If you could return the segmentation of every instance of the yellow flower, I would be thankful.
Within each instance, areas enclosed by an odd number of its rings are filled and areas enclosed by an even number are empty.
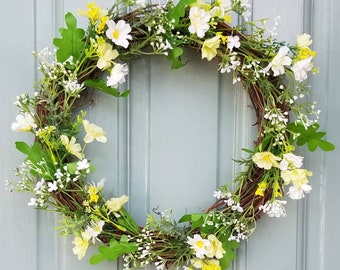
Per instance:
[[[257,190],[255,191],[255,195],[264,196],[264,192],[266,189],[267,185],[266,181],[263,181],[259,183],[258,186]]]
[[[85,154],[81,153],[81,145],[78,143],[76,143],[76,138],[72,136],[70,140],[69,139],[66,135],[62,135],[61,134],[60,139],[62,143],[65,147],[67,152],[68,152],[73,155],[81,159],[85,156],[83,155]]]
[[[83,120],[83,125],[86,132],[86,134],[83,140],[84,140],[85,143],[90,143],[95,139],[100,142],[105,143],[107,140],[105,133],[102,128],[92,123],[88,123],[90,122],[87,120]]]
[[[312,172],[304,169],[293,169],[295,170],[291,170],[281,171],[281,176],[285,183],[286,184],[292,183],[295,186],[301,187],[302,185],[308,183],[308,179],[307,176],[312,176]]]
[[[273,185],[273,191],[275,198],[278,197],[282,197],[283,195],[282,190],[280,185],[276,180]]]
[[[108,11],[105,9],[101,8],[94,3],[96,2],[92,2],[88,4],[87,3],[88,10],[80,10],[79,8],[78,13],[87,17],[88,17],[93,25],[95,24],[108,14]]]
[[[281,160],[279,159],[281,158],[276,156],[270,152],[264,151],[266,152],[258,152],[253,155],[252,159],[255,164],[260,168],[263,168],[267,170],[271,169],[274,165],[274,167],[280,167],[277,161]]]
[[[208,39],[205,40],[202,47],[202,59],[207,58],[208,62],[209,61],[215,57],[217,53],[217,48],[219,48],[220,44],[220,38],[217,34],[215,37]]]
[[[221,259],[226,252],[222,247],[222,243],[217,239],[215,235],[210,234],[207,238],[209,240],[210,244],[211,245],[206,247],[207,251],[207,257],[212,258],[214,257],[218,259]]]
[[[118,198],[112,198],[106,202],[106,205],[110,211],[111,212],[118,212],[122,207],[128,200],[128,197],[125,195],[122,196]]]
[[[98,202],[99,197],[98,193],[103,189],[104,183],[104,179],[97,184],[97,186],[94,184],[89,186],[87,193],[88,193],[90,198],[89,199],[89,203],[94,202]]]
[[[203,264],[202,269],[203,270],[221,270],[221,267],[219,265],[219,261],[217,260],[208,260],[207,262]]]
[[[81,235],[82,236],[76,236],[72,242],[75,246],[74,248],[73,246],[73,253],[76,255],[78,255],[78,259],[81,260],[85,255],[89,245],[89,241],[91,237],[91,235],[90,234],[86,232],[82,232]]]
[[[232,19],[232,16],[230,14],[226,13],[224,16],[224,21],[227,23],[231,23]]]
[[[217,32],[216,34],[220,39],[222,43],[222,44],[226,44],[228,40],[228,37],[223,35],[222,36],[222,32]]]
[[[97,193],[96,192],[96,188],[94,186],[90,186],[88,190],[88,193],[90,197],[89,200],[90,204],[92,202],[98,202],[99,197]]]
[[[296,59],[297,60],[299,61],[300,60],[306,59],[310,57],[313,57],[313,59],[316,55],[316,51],[312,51],[310,48],[306,47],[307,48],[302,48],[298,50],[298,55]]]
[[[98,34],[102,34],[104,31],[105,25],[106,27],[106,23],[109,19],[109,17],[107,16],[105,16],[101,18],[100,22],[97,27],[96,30],[96,31]]]
[[[99,57],[97,64],[97,67],[100,69],[104,70],[110,67],[111,65],[111,61],[118,57],[119,54],[117,50],[113,50],[112,47],[112,45],[107,43],[99,43],[97,49],[97,54]]]

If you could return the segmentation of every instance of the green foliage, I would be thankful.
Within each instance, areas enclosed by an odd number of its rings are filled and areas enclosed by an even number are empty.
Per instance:
[[[127,90],[122,93],[121,93],[115,88],[108,86],[107,86],[106,82],[101,79],[91,79],[84,81],[84,85],[88,87],[94,88],[103,92],[110,95],[117,97],[126,97],[129,95],[130,91],[131,90]]]
[[[31,146],[30,146],[24,142],[17,142],[15,143],[17,150],[18,150],[28,156],[25,160],[30,162],[33,169],[31,170],[31,174],[34,175],[38,175],[46,180],[53,179],[54,171],[55,171],[53,163],[50,157],[46,152],[47,151],[43,151],[42,146],[40,143],[36,142]],[[40,169],[38,170],[34,170],[34,168],[39,168],[43,167],[38,164],[42,162],[45,162],[45,170]]]
[[[324,151],[333,151],[336,147],[331,143],[323,139],[322,139],[326,134],[326,132],[317,132],[320,126],[317,123],[308,127],[307,130],[302,124],[298,124],[292,123],[286,128],[291,132],[299,135],[297,138],[297,145],[300,146],[307,144],[308,148],[308,150],[313,152],[314,151],[319,147],[320,148]]]
[[[175,21],[174,26],[177,26],[181,17],[184,17],[186,8],[189,5],[197,1],[195,0],[180,0],[177,4],[176,6],[169,7],[168,15],[169,21],[173,20]]]
[[[179,223],[188,222],[192,223],[191,224],[191,228],[194,229],[201,227],[203,225],[205,218],[208,215],[204,213],[193,213],[191,214],[187,214],[182,217],[179,221]]]
[[[172,49],[174,50],[169,51],[169,53],[167,57],[168,60],[172,61],[172,69],[176,69],[180,68],[184,66],[183,62],[181,61],[181,57],[183,54],[183,49],[179,47],[176,47]]]
[[[54,38],[53,44],[58,48],[56,54],[58,62],[64,62],[72,56],[74,63],[79,60],[82,54],[83,50],[85,46],[85,42],[83,40],[85,35],[85,31],[81,28],[77,28],[77,21],[75,17],[74,17],[72,13],[67,13],[65,16],[65,22],[68,28],[60,28],[59,31],[61,35],[61,38]]]
[[[90,259],[90,263],[94,265],[99,263],[104,260],[115,261],[119,257],[124,254],[126,254],[137,251],[137,245],[134,243],[130,242],[129,243],[126,235],[122,235],[122,236],[119,242],[113,238],[110,241],[110,242],[109,246],[99,246],[98,248],[99,254],[97,254],[93,255]]]
[[[226,236],[220,236],[222,237],[218,237],[222,244],[223,249],[227,252],[222,256],[224,257],[220,259],[220,263],[221,269],[228,269],[230,266],[230,261],[233,260],[237,259],[237,256],[234,250],[238,248],[240,244],[237,242],[233,240],[231,241],[228,240]]]

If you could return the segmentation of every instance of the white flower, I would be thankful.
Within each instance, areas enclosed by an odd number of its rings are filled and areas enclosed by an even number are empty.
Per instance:
[[[294,73],[295,79],[300,82],[301,82],[307,79],[307,72],[308,72],[313,69],[312,57],[309,57],[307,58],[297,62],[292,66],[292,70]]]
[[[269,64],[264,70],[266,72],[268,72],[270,68],[273,72],[275,77],[276,76],[286,73],[285,72],[284,66],[289,66],[291,63],[292,61],[293,60],[286,55],[289,53],[289,48],[286,46],[284,46],[280,48],[278,53],[277,54],[272,60]]]
[[[221,7],[223,10],[224,11],[230,11],[232,8],[232,4],[230,0],[220,0],[216,1],[216,2],[220,8]]]
[[[136,5],[138,5],[142,7],[145,7],[146,5],[146,0],[136,0]]]
[[[95,244],[95,240],[96,240],[98,235],[102,232],[102,229],[105,223],[103,220],[101,220],[95,221],[91,220],[90,224],[87,228],[85,232],[89,234],[90,235],[92,239],[92,243]]]
[[[194,34],[196,33],[199,38],[203,38],[207,30],[208,31],[210,27],[209,25],[210,15],[210,14],[203,9],[199,8],[195,6],[190,8],[189,15],[190,22],[191,24],[188,29],[190,33]]]
[[[12,123],[11,128],[14,131],[26,132],[31,130],[37,127],[37,126],[34,121],[34,119],[30,113],[26,112],[22,115],[22,114],[16,116],[16,122]]]
[[[129,24],[128,24],[123,20],[121,20],[116,23],[112,20],[110,20],[106,23],[108,27],[108,28],[106,32],[106,36],[110,39],[117,45],[127,48],[129,45],[129,41],[127,41],[132,39],[132,36],[128,34],[131,32],[131,28]]]
[[[213,197],[217,198],[215,199],[220,199],[224,197],[221,191],[219,190],[217,190],[213,192]]]
[[[75,168],[79,171],[84,170],[89,170],[89,167],[90,165],[87,159],[83,159],[83,160],[77,162],[77,168]]]
[[[39,206],[38,205],[36,198],[31,198],[27,205],[30,206],[35,207]]]
[[[301,167],[303,163],[302,164],[303,157],[294,155],[293,153],[287,153],[285,154],[284,154],[281,161],[279,166],[280,170],[284,171],[289,169],[291,165],[294,168],[299,168]]]
[[[266,202],[265,205],[262,205],[258,208],[261,210],[265,213],[266,213],[271,217],[285,217],[286,215],[286,211],[284,205],[288,202],[281,200],[276,200],[272,203]]]
[[[195,234],[193,238],[189,236],[187,237],[188,241],[187,242],[196,253],[195,254],[197,258],[204,258],[204,256],[208,254],[207,247],[211,246],[209,240],[205,239],[202,238],[199,234]]]
[[[303,198],[304,198],[305,195],[303,194],[307,193],[311,193],[309,192],[313,189],[312,188],[310,185],[306,184],[303,184],[298,186],[294,185],[290,187],[289,188],[288,194],[291,199],[293,199],[297,200]]]
[[[243,10],[242,14],[241,14],[246,22],[247,20],[248,22],[250,15],[251,17],[251,12],[248,10],[252,7],[251,6],[248,2],[248,0],[241,0],[240,3],[240,5]]]
[[[240,43],[239,40],[240,40],[239,36],[228,36],[228,40],[227,38],[228,41],[227,46],[229,50],[232,50],[235,46],[235,48],[239,48],[240,47]]]
[[[83,84],[79,84],[77,80],[72,80],[74,81],[69,80],[64,82],[65,91],[69,94],[72,95],[76,95],[80,93],[84,88],[84,86]]]
[[[237,203],[237,204],[232,206],[231,209],[231,210],[241,212],[243,212],[243,208],[241,207],[239,203]]]
[[[55,181],[51,182],[48,182],[48,191],[51,192],[56,191],[58,189],[57,182]]]
[[[117,87],[117,85],[125,82],[125,77],[128,73],[128,68],[127,64],[121,64],[117,63],[113,68],[111,71],[110,76],[107,77],[107,84],[108,86]]]

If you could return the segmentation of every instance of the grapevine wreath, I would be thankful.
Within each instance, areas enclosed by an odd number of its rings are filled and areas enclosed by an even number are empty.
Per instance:
[[[16,142],[16,148],[26,156],[23,164],[15,170],[21,181],[14,183],[8,182],[12,189],[33,193],[28,205],[39,209],[59,212],[62,216],[59,228],[62,235],[73,235],[73,252],[81,259],[85,254],[89,245],[98,245],[99,253],[92,256],[89,263],[95,264],[107,259],[113,261],[122,256],[125,270],[153,264],[159,269],[203,269],[208,270],[227,269],[241,240],[247,239],[256,227],[256,220],[264,213],[272,217],[285,217],[285,194],[292,199],[301,199],[312,190],[308,178],[313,173],[303,168],[303,157],[294,154],[295,146],[307,145],[310,151],[320,148],[325,151],[332,151],[334,146],[323,139],[325,132],[318,132],[318,113],[314,103],[305,98],[310,92],[309,86],[305,83],[309,72],[318,72],[312,63],[316,53],[310,47],[312,40],[308,34],[297,35],[296,45],[275,41],[275,34],[267,29],[264,21],[249,21],[249,4],[244,0],[220,0],[207,3],[197,0],[181,0],[176,4],[170,1],[163,5],[146,4],[141,0],[117,0],[110,9],[105,9],[92,3],[78,13],[87,17],[89,21],[87,30],[79,29],[75,16],[70,13],[65,14],[66,27],[60,29],[60,37],[54,39],[55,51],[43,50],[34,54],[39,64],[39,70],[42,75],[36,83],[36,91],[33,96],[24,93],[18,97],[15,103],[20,112],[12,126],[12,130],[30,132],[35,136],[31,145],[24,142]],[[184,215],[178,222],[166,214],[147,215],[146,226],[140,227],[123,206],[128,200],[126,194],[107,199],[102,195],[104,181],[90,183],[85,180],[95,167],[85,156],[86,145],[95,141],[105,143],[107,139],[103,129],[87,120],[85,109],[94,88],[116,97],[128,97],[129,90],[120,92],[118,86],[125,82],[129,70],[127,63],[145,55],[165,55],[175,69],[183,67],[182,55],[185,48],[197,51],[204,60],[218,63],[216,70],[222,73],[232,73],[234,83],[242,84],[248,94],[256,116],[257,136],[252,150],[246,150],[248,157],[237,161],[246,168],[230,183],[220,187],[214,192],[215,202],[203,212]],[[235,25],[235,21],[241,18],[243,23]]]

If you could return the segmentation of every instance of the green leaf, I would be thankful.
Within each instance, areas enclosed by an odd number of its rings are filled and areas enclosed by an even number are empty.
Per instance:
[[[72,13],[67,13],[65,16],[65,21],[68,28],[60,28],[59,31],[61,35],[61,38],[54,38],[53,43],[57,48],[56,56],[58,61],[62,62],[66,61],[69,57],[73,56],[73,61],[75,62],[79,60],[85,46],[83,39],[85,35],[85,31],[81,28],[77,28],[77,21],[75,17],[74,17]]]
[[[191,226],[193,230],[194,229],[200,227],[204,222],[204,220],[207,215],[208,214],[202,213],[196,213],[192,214],[188,214],[183,216],[179,221],[179,223],[186,222],[191,222]]]
[[[121,215],[117,220],[117,224],[121,226],[127,230],[132,233],[139,233],[140,231],[140,230],[136,222],[129,213],[123,206],[118,213]]]
[[[228,240],[228,236],[226,235],[219,235],[218,238],[220,242],[221,240],[222,246],[223,248],[226,252],[222,258],[220,259],[220,263],[221,269],[228,269],[230,265],[230,261],[233,260],[234,260],[238,257],[237,256],[235,252],[235,249],[239,248],[239,243],[233,240],[231,241]]]
[[[181,61],[181,57],[183,53],[183,49],[179,47],[174,47],[173,49],[169,51],[167,58],[168,60],[172,61],[172,69],[176,69],[180,68],[184,66],[183,62]]]
[[[300,146],[307,144],[308,148],[311,152],[315,151],[318,147],[324,151],[333,151],[336,147],[331,143],[323,139],[322,138],[327,134],[324,132],[317,132],[320,126],[317,123],[308,127],[307,130],[302,124],[298,124],[292,123],[287,127],[290,132],[295,133],[300,135],[297,138],[297,145]]]
[[[114,261],[120,257],[121,255],[137,251],[137,245],[134,243],[130,243],[125,235],[123,235],[120,240],[120,242],[119,242],[113,238],[111,240],[109,246],[99,246],[98,248],[99,254],[95,254],[90,258],[90,262],[92,265],[97,264],[102,261],[106,259],[110,261]]]
[[[105,81],[101,79],[90,79],[84,81],[84,85],[88,87],[94,88],[110,95],[117,97],[126,97],[129,95],[130,91],[131,90],[124,91],[126,92],[121,93],[115,88],[108,86],[107,86]]]
[[[25,160],[28,160],[32,162],[36,167],[40,167],[39,163],[43,160],[46,162],[46,166],[50,169],[50,173],[43,173],[45,170],[41,173],[38,174],[46,180],[52,179],[55,170],[52,159],[51,158],[48,154],[47,152],[43,151],[42,145],[40,143],[36,142],[31,146],[30,146],[24,142],[16,142],[16,148],[21,152],[27,156]],[[31,170],[31,174],[33,175],[37,175],[36,171]]]
[[[168,15],[169,21],[174,20],[174,26],[177,26],[181,17],[184,17],[186,8],[189,5],[197,1],[195,0],[180,0],[177,4],[176,6],[172,7],[169,8]]]

